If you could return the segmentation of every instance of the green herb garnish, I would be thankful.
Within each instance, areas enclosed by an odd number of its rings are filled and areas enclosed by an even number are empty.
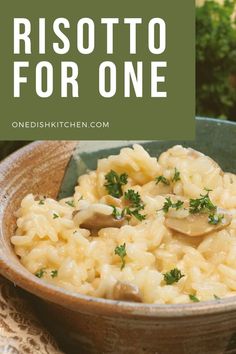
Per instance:
[[[130,208],[126,208],[126,212],[125,210],[126,215],[134,216],[137,220],[142,221],[146,219],[146,215],[144,215],[139,212],[142,209],[137,209],[131,210]]]
[[[141,204],[142,206],[142,202],[140,194],[131,189],[129,189],[125,194],[124,196],[125,200],[129,201],[133,207],[140,207]]]
[[[125,244],[116,247],[114,253],[115,251],[115,254],[119,256],[121,259],[122,264],[121,265],[121,271],[125,266],[125,259],[124,259],[127,254],[126,251],[126,244],[124,243]]]
[[[119,175],[114,171],[112,170],[104,176],[107,182],[104,185],[110,195],[114,196],[112,197],[120,198],[123,194],[122,186],[128,183],[128,175],[125,173]]]
[[[181,278],[185,276],[186,275],[183,275],[179,269],[175,268],[171,270],[170,271],[163,274],[164,278],[165,281],[167,285],[170,285],[176,282],[178,282]]]
[[[44,205],[45,203],[46,202],[42,199],[37,203],[40,205]]]
[[[180,173],[175,167],[174,174],[174,175],[172,179],[172,182],[176,182],[180,180],[181,178],[180,177]]]
[[[204,190],[208,192],[211,192],[212,190],[212,189],[205,187],[204,186]]]
[[[175,203],[174,203],[172,207],[176,209],[177,210],[178,210],[183,206],[184,202],[180,200],[179,200]]]
[[[189,297],[191,301],[196,302],[200,302],[200,301],[195,295],[191,294],[189,294]]]
[[[52,278],[55,278],[58,274],[58,270],[52,270],[51,273],[50,273]]]
[[[121,212],[114,206],[113,207],[112,205],[113,211],[112,215],[116,218],[114,219],[119,219],[126,216],[127,215],[136,217],[139,221],[145,220],[146,216],[146,215],[141,214],[140,211],[144,209],[144,205],[138,192],[134,192],[136,191],[129,189],[131,190],[126,191],[124,196],[125,200],[129,202],[129,206],[125,207]]]
[[[146,215],[141,214],[140,211],[144,209],[144,205],[141,199],[141,197],[139,193],[131,189],[129,189],[125,194],[124,196],[125,200],[129,202],[130,205],[129,206],[124,208],[122,212],[122,216],[128,215],[132,216],[132,215],[140,221],[144,220],[146,217]]]
[[[159,175],[161,176],[156,177],[156,184],[160,183],[160,182],[166,185],[170,185],[170,181],[165,177],[163,175]],[[176,182],[180,180],[180,173],[175,167],[174,171],[174,175],[172,179],[171,180],[172,182]]]
[[[171,197],[167,197],[162,209],[160,210],[163,210],[166,214],[169,210],[169,208],[171,208],[173,204],[170,198]]]
[[[214,294],[214,299],[216,300],[220,300],[221,298]]]
[[[172,202],[170,197],[167,197],[162,209],[160,210],[162,210],[166,213],[168,212],[170,208],[174,208],[174,209],[178,210],[183,206],[184,202],[180,200],[179,200],[175,203]]]
[[[207,193],[204,195],[201,194],[199,199],[190,199],[189,205],[190,205],[189,211],[193,214],[203,212],[214,212],[216,211],[216,207],[212,202],[209,197],[209,194],[210,190],[207,190]]]
[[[59,218],[59,215],[55,213],[53,213],[53,219]]]
[[[163,175],[161,175],[155,178],[156,184],[160,183],[160,182],[166,185],[170,185],[169,179],[168,181]]]
[[[111,206],[113,209],[112,215],[116,218],[114,219],[118,219],[117,220],[121,218],[122,216],[122,212],[119,211],[115,206],[111,205]]]
[[[38,270],[35,274],[36,277],[40,278],[44,277],[43,276],[46,272],[45,268],[41,268],[43,269]]]
[[[74,200],[69,200],[71,201],[66,201],[65,203],[70,206],[73,207],[75,207]]]
[[[224,215],[222,214],[210,214],[208,217],[208,223],[213,225],[217,225],[217,224],[221,223],[224,218]]]

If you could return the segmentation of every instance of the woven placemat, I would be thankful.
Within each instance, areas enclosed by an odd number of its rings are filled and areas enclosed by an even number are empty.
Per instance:
[[[4,278],[0,277],[0,354],[33,354],[37,353],[42,354],[62,354],[57,345],[56,342],[52,336],[42,325],[36,316],[34,310],[25,293]]]

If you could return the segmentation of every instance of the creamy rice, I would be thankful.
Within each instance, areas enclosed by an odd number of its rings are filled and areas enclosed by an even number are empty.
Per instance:
[[[122,148],[119,155],[99,160],[96,171],[92,171],[80,177],[73,196],[59,201],[48,198],[40,200],[31,194],[27,195],[22,201],[21,206],[17,213],[17,230],[10,240],[23,265],[32,273],[40,277],[42,281],[46,281],[69,290],[97,297],[114,298],[114,289],[117,284],[128,284],[138,291],[142,302],[167,304],[209,300],[236,295],[236,175],[224,173],[216,163],[206,156],[181,146],[176,146],[161,154],[159,158],[152,157],[139,145],[134,145],[133,148]],[[186,200],[198,198],[207,193],[214,205],[233,215],[231,223],[220,230],[216,228],[206,234],[195,237],[180,233],[166,226],[165,220],[167,216],[184,219],[189,212],[185,207],[178,209],[170,208],[167,214],[162,208],[168,196],[174,200]],[[139,193],[144,206],[140,213],[146,217],[140,221],[133,215],[126,220],[126,224],[120,227],[107,227],[92,231],[80,226],[94,213],[110,217],[114,210],[109,201],[105,176],[112,170],[119,174],[128,174],[128,182],[122,186],[123,194],[131,189]],[[167,285],[164,275],[177,267],[183,276],[177,281]],[[121,257],[114,251],[120,245],[125,245],[125,264],[122,269]],[[155,180],[159,176],[165,177],[169,184]],[[173,181],[173,174],[178,171],[180,179]],[[116,207],[121,211],[124,205]]]

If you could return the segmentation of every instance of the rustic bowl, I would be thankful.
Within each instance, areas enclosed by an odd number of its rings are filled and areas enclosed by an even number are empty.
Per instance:
[[[64,175],[64,170],[69,160],[76,143],[72,142],[44,141],[31,144],[14,153],[0,164],[0,273],[22,288],[35,295],[40,299],[40,312],[44,314],[55,333],[71,346],[67,353],[119,353],[136,354],[143,353],[178,354],[236,353],[236,297],[200,303],[180,305],[153,305],[124,302],[94,298],[67,291],[52,285],[47,284],[30,273],[21,265],[14,253],[9,241],[15,227],[14,213],[17,209],[23,196],[30,192],[56,197]],[[225,162],[225,166],[231,166],[234,172],[236,168],[235,155],[236,125],[225,122],[219,122],[200,119],[197,123],[197,135],[196,142],[188,144],[199,148],[203,147],[204,152],[217,152],[220,162]],[[165,146],[166,142],[155,142],[161,146]]]

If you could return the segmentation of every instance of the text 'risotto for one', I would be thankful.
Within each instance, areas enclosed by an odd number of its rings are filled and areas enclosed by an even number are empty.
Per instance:
[[[92,296],[118,300],[167,304],[196,302],[217,299],[236,295],[236,175],[223,172],[216,162],[201,153],[189,148],[175,146],[160,155],[159,159],[152,157],[138,144],[131,148],[123,148],[118,155],[99,160],[96,171],[80,176],[73,196],[57,201],[50,198],[27,195],[22,201],[21,206],[17,213],[17,229],[11,241],[23,265],[36,276],[48,282],[69,290]]]

